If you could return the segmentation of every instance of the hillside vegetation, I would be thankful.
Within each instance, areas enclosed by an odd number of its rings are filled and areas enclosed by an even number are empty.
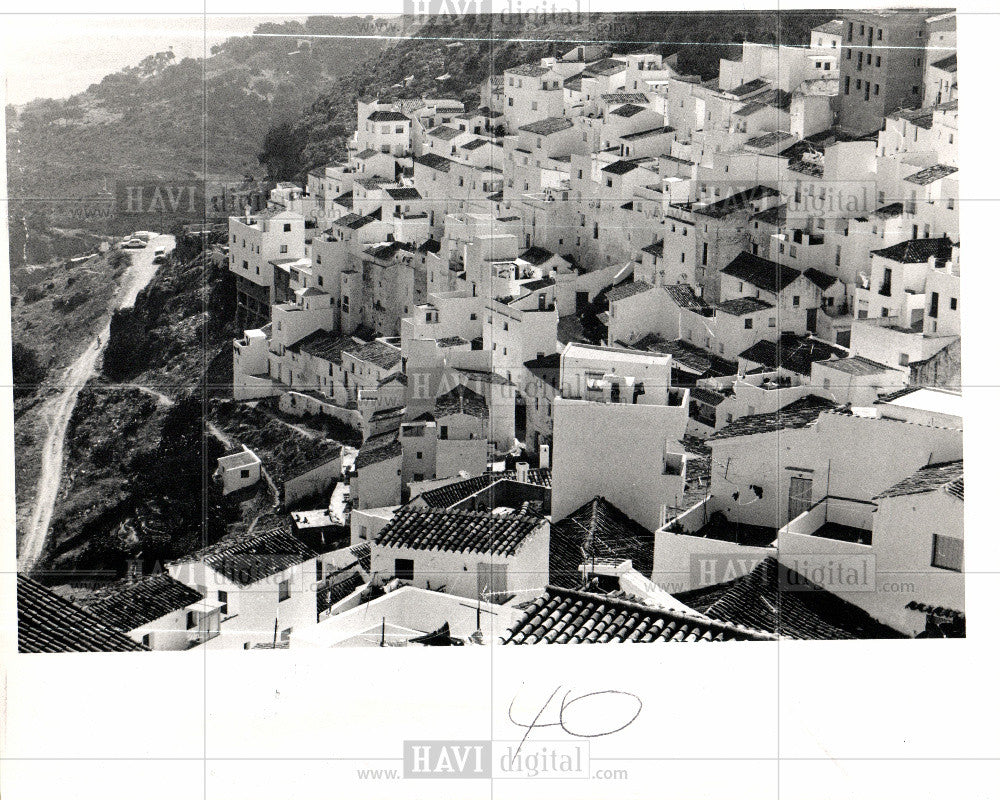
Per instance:
[[[344,71],[378,58],[381,40],[350,38],[315,38],[314,34],[371,34],[371,17],[314,17],[305,22],[261,23],[255,33],[279,35],[236,37],[214,47],[207,58],[175,60],[169,51],[149,55],[140,64],[105,77],[82,93],[65,100],[36,100],[19,109],[7,107],[9,196],[19,199],[10,205],[12,264],[38,263],[52,256],[84,252],[86,245],[62,253],[61,238],[53,228],[81,229],[106,233],[123,233],[134,228],[134,220],[115,218],[107,205],[116,181],[192,178],[239,180],[261,174],[257,156],[268,128],[293,120]]]

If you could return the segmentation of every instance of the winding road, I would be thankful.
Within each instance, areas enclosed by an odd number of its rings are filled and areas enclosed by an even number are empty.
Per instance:
[[[96,365],[108,341],[110,320],[75,362],[64,371],[61,384],[63,388],[59,395],[47,401],[44,413],[47,425],[47,431],[41,454],[41,466],[32,513],[18,548],[18,569],[22,572],[30,571],[43,551],[62,476],[64,445],[68,425],[80,391],[94,373]],[[158,268],[153,262],[156,248],[174,249],[174,236],[159,235],[152,238],[143,250],[131,250],[132,264],[125,272],[122,287],[116,300],[116,308],[124,308],[132,306],[141,290],[151,281]]]

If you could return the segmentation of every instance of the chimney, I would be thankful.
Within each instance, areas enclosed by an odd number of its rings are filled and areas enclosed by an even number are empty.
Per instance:
[[[550,466],[550,448],[548,444],[539,445],[539,469],[548,469]]]
[[[515,477],[518,482],[526,483],[528,479],[528,463],[524,461],[520,461],[515,464]]]

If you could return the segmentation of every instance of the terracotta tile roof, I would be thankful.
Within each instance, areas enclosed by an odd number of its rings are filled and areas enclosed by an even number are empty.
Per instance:
[[[741,297],[732,299],[716,304],[716,308],[725,313],[735,316],[744,316],[775,307],[771,304],[756,298],[746,297]]]
[[[24,653],[104,652],[143,651],[148,649],[131,639],[124,633],[96,616],[65,599],[25,575],[17,574],[17,623],[18,651]]]
[[[948,260],[951,256],[953,243],[947,236],[938,238],[913,239],[884,248],[872,251],[872,255],[877,255],[901,263],[916,263],[925,262],[933,257],[939,260]]]
[[[626,63],[619,60],[608,58],[604,58],[587,65],[585,71],[591,73],[591,75],[609,75],[618,73],[626,68]]]
[[[919,185],[928,185],[952,174],[958,171],[957,167],[939,164],[936,164],[925,168],[906,177],[903,179],[907,182]]]
[[[704,387],[696,386],[690,388],[690,396],[692,400],[712,406],[718,406],[725,400],[726,395]]]
[[[952,54],[932,63],[931,66],[935,68],[951,72],[957,71],[957,54]]]
[[[499,515],[488,512],[474,512],[403,508],[377,536],[374,544],[384,547],[401,547],[419,550],[439,550],[462,552],[490,553],[496,555],[513,555],[523,543],[544,522],[538,518],[518,513]]]
[[[88,611],[124,631],[133,630],[203,599],[203,594],[176,580],[166,573],[145,577],[133,583],[119,583],[104,589],[91,601],[87,603]]]
[[[287,348],[294,352],[304,353],[340,365],[342,353],[345,349],[357,344],[356,340],[351,335],[337,334],[320,330],[305,337]]]
[[[779,131],[771,132],[748,139],[745,143],[746,146],[758,148],[768,148],[790,139],[794,138],[790,133]]]
[[[799,270],[786,266],[747,252],[742,252],[720,272],[746,282],[762,290],[777,294],[788,286],[802,274]]]
[[[347,577],[329,586],[321,586],[317,588],[317,612],[322,613],[351,594],[365,583],[364,579],[358,572],[351,572]]]
[[[464,386],[460,384],[448,392],[436,398],[435,402],[434,417],[440,417],[455,414],[464,414],[484,419],[489,416],[489,410],[485,401],[481,396]]]
[[[461,149],[471,151],[478,149],[488,144],[496,144],[493,142],[483,138],[476,138],[462,145],[461,144]]]
[[[662,287],[679,307],[695,310],[704,310],[711,307],[700,297],[696,294],[692,287],[686,284],[677,284]]]
[[[769,556],[748,574],[727,583],[675,595],[679,601],[715,620],[769,632],[788,639],[815,640],[903,638],[902,634],[878,622],[862,610],[810,582],[797,573],[779,564],[775,558]]]
[[[629,118],[638,114],[646,109],[642,106],[631,103],[627,103],[612,110],[610,113],[625,118]]]
[[[449,172],[454,162],[442,156],[432,153],[427,153],[415,158],[413,163],[422,165],[441,172]]]
[[[397,429],[389,432],[369,436],[361,445],[355,461],[355,469],[359,470],[401,455],[402,447]]]
[[[364,343],[358,343],[344,348],[344,352],[348,353],[357,359],[365,361],[385,370],[391,369],[401,362],[401,351],[397,348],[377,340]]]
[[[535,266],[542,264],[552,258],[554,254],[550,251],[544,248],[537,246],[532,246],[523,251],[518,258]]]
[[[410,120],[406,115],[398,111],[375,111],[370,114],[367,119],[374,122],[384,122],[407,121]]]
[[[890,218],[900,216],[903,214],[903,206],[901,202],[891,203],[875,210],[874,214],[881,218]]]
[[[846,358],[835,359],[819,362],[823,366],[839,371],[854,375],[872,375],[879,374],[893,369],[888,366],[860,356],[855,356]]]
[[[658,257],[663,257],[664,239],[658,239],[651,244],[641,248],[642,251]]]
[[[769,85],[768,81],[762,78],[757,78],[726,91],[731,94],[737,97],[743,97],[765,88]]]
[[[388,195],[393,199],[398,200],[409,200],[407,199],[417,200],[422,199],[418,190],[413,187],[400,187],[396,188],[392,187],[387,187],[385,190]]]
[[[459,130],[445,125],[440,125],[428,132],[429,136],[447,141],[449,141],[457,137],[463,133]]]
[[[838,280],[835,276],[824,273],[813,267],[808,267],[803,274],[808,279],[823,291],[827,290],[835,284]]]
[[[748,189],[744,190],[704,206],[689,204],[690,210],[701,215],[709,216],[715,218],[721,218],[737,212],[744,211],[751,207],[753,202],[762,198],[778,196],[777,190],[763,185],[759,185]]]
[[[634,568],[646,577],[650,577],[653,565],[654,534],[602,497],[596,497],[550,527],[549,580],[551,584],[566,587],[579,587],[581,582],[580,564],[591,559],[631,560]]]
[[[815,31],[824,33],[841,34],[844,28],[844,20],[834,19],[813,29]]]
[[[573,124],[571,120],[565,117],[549,117],[547,118],[520,126],[519,130],[538,135],[544,136],[572,128]]]
[[[549,73],[551,68],[542,66],[538,64],[523,64],[507,69],[506,72],[515,75],[529,77],[540,77]]]
[[[653,286],[643,281],[631,281],[614,286],[606,292],[606,297],[609,304],[639,294],[652,290]]]
[[[785,368],[803,375],[810,375],[812,371],[812,364],[817,361],[825,361],[838,356],[847,356],[849,350],[810,337],[787,334],[780,337],[778,343],[762,339],[739,354],[739,358],[762,366],[769,369]]]
[[[710,620],[690,614],[645,605],[603,595],[550,586],[526,610],[522,619],[508,631],[502,644],[648,642],[769,640],[774,637],[764,633]]]
[[[636,132],[622,135],[619,138],[623,141],[631,141],[645,138],[650,136],[666,134],[673,132],[676,128],[667,125]]]
[[[933,492],[942,489],[958,499],[964,500],[964,474],[963,459],[926,466],[877,495],[876,499]]]
[[[645,93],[631,92],[614,92],[612,93],[605,93],[601,95],[601,99],[608,104],[614,104],[618,103],[623,104],[630,103],[649,104],[649,98]]]
[[[757,100],[753,100],[733,112],[733,116],[747,117],[761,110],[765,110],[769,107],[764,103]]]
[[[680,339],[674,340],[664,340],[657,334],[649,334],[631,346],[635,349],[672,355],[675,362],[704,377],[736,375],[738,371],[738,364]]]
[[[786,221],[787,213],[787,204],[781,204],[769,208],[751,216],[751,220],[764,222],[771,225],[780,226]]]
[[[837,406],[832,401],[812,395],[808,395],[774,412],[743,417],[724,427],[711,436],[706,441],[717,441],[722,439],[768,433],[784,430],[805,428],[815,423],[820,414]]]
[[[634,159],[623,159],[612,163],[602,168],[602,172],[615,175],[624,175],[639,167],[644,165],[644,162],[651,164],[652,160],[648,158],[636,158]]]
[[[516,480],[516,473],[512,471],[486,473],[438,487],[424,492],[418,496],[431,508],[442,509],[447,509],[471,497],[489,486],[504,480]],[[528,469],[528,483],[544,487],[551,488],[551,472],[547,469]]]
[[[365,573],[370,573],[371,541],[362,541],[350,548],[351,553],[358,559],[358,564]]]
[[[245,586],[253,584],[314,558],[316,553],[296,538],[282,520],[279,527],[274,527],[244,538],[229,537],[182,560],[186,562],[199,561],[235,583]]]

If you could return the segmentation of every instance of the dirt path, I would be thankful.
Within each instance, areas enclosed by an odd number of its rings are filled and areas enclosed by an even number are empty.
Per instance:
[[[61,380],[62,390],[57,396],[47,401],[43,413],[48,429],[41,453],[41,465],[32,513],[19,546],[18,571],[30,571],[43,551],[62,476],[64,447],[66,431],[80,391],[90,378],[109,338],[110,321],[98,334],[82,355],[65,370]],[[158,266],[152,263],[155,249],[162,246],[168,250],[174,247],[174,237],[167,235],[161,235],[151,239],[143,250],[132,250],[132,264],[125,273],[123,286],[116,300],[116,309],[133,306],[139,293],[155,275]]]

